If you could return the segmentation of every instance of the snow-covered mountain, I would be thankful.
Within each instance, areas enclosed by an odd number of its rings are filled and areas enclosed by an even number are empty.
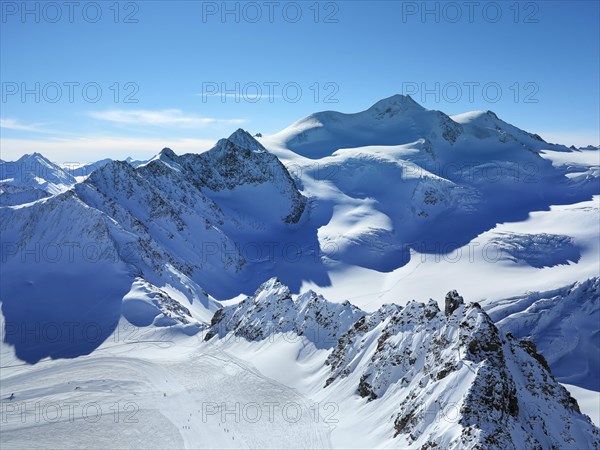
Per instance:
[[[44,190],[51,194],[55,194],[64,191],[76,182],[75,178],[62,169],[61,167],[47,159],[39,153],[27,154],[14,162],[0,162],[0,182],[20,187],[25,187],[36,188]]]
[[[94,162],[82,164],[63,164],[62,167],[70,173],[74,177],[78,180],[82,180],[86,177],[90,175],[93,171],[104,166],[113,160],[109,158],[105,158]]]
[[[6,206],[17,205],[30,202],[65,191],[76,183],[76,179],[66,171],[56,164],[50,161],[38,153],[24,155],[15,162],[0,161],[0,206]]]
[[[328,348],[339,339],[341,334],[366,313],[347,302],[341,304],[331,303],[311,290],[301,295],[294,301],[288,287],[283,285],[276,277],[261,285],[254,296],[248,297],[236,305],[225,308],[216,312],[211,321],[211,328],[206,336],[207,340],[216,335],[223,339],[230,331],[249,340],[264,339],[272,334],[292,332],[304,336],[318,348]]]
[[[222,139],[209,151],[199,154],[189,154],[178,157],[171,149],[164,149],[155,159],[139,168],[142,173],[156,175],[154,171],[158,160],[181,178],[191,181],[198,189],[202,189],[222,207],[230,210],[232,216],[257,215],[258,210],[265,215],[264,219],[266,223],[276,223],[282,220],[287,223],[293,224],[298,222],[304,210],[306,201],[297,190],[294,182],[283,165],[276,156],[268,152],[248,133],[239,129],[227,139]],[[260,204],[253,204],[248,212],[245,200],[257,195],[269,206],[263,209]],[[228,202],[229,197],[233,199],[234,203]]]
[[[588,164],[580,166],[553,164],[560,158],[570,162],[573,152],[564,146],[547,143],[536,134],[526,132],[501,120],[491,111],[478,111],[450,117],[438,111],[427,110],[407,96],[397,95],[378,102],[366,111],[350,114],[328,111],[314,114],[261,141],[298,174],[306,196],[317,199],[312,218],[319,231],[319,241],[336,250],[326,252],[327,256],[340,263],[386,272],[393,271],[409,263],[411,251],[428,254],[451,253],[467,245],[478,235],[495,227],[498,223],[524,221],[531,211],[546,211],[551,205],[572,204],[589,199],[600,193],[599,172]]]
[[[386,428],[398,447],[425,448],[593,448],[600,445],[600,431],[580,411],[576,401],[554,378],[543,356],[537,353],[535,343],[500,332],[478,303],[466,304],[455,291],[447,293],[444,313],[432,299],[428,304],[412,302],[405,306],[387,305],[368,315],[350,304],[333,304],[309,291],[293,300],[289,290],[275,278],[260,287],[255,294],[236,305],[226,307],[215,314],[206,340],[223,339],[225,349],[230,335],[253,341],[265,341],[277,334],[292,333],[303,337],[305,344],[330,351],[325,362],[330,371],[322,386],[330,399],[356,394],[387,413],[394,410],[392,417],[379,414],[381,428]],[[455,425],[450,427],[443,416],[453,408]]]
[[[494,302],[488,306],[489,314],[502,330],[519,338],[525,338],[535,342],[539,352],[544,355],[557,379],[563,383],[574,384],[598,392],[600,391],[600,315],[600,276],[591,279],[569,285],[558,289],[545,292],[535,292]]]
[[[24,204],[66,191],[78,182],[83,181],[94,171],[109,163],[113,159],[107,158],[92,163],[80,164],[68,163],[59,165],[49,160],[39,153],[25,155],[18,160],[9,162],[0,160],[0,206],[14,206]],[[127,157],[126,161],[135,168],[147,161],[137,161]]]
[[[346,114],[334,111],[326,111],[313,114],[293,124],[276,135],[276,138],[281,139],[293,151],[312,158],[320,158],[331,154],[339,148],[358,147],[369,145],[394,145],[414,142],[422,138],[453,144],[462,133],[462,127],[441,112],[428,110],[417,103],[408,96],[397,95],[378,102],[365,111],[353,114]]]
[[[567,147],[547,143],[540,136],[523,131],[501,120],[491,111],[477,111],[453,116],[449,116],[440,111],[429,110],[420,105],[409,96],[399,94],[379,101],[365,111],[349,114],[332,111],[326,111],[313,114],[295,123],[275,135],[274,139],[284,143],[286,147],[304,156],[311,158],[322,158],[341,148],[351,148],[377,145],[386,146],[408,144],[422,139],[444,149],[458,148],[462,146],[497,147],[503,144],[517,144],[533,151],[543,149],[567,151]]]
[[[2,303],[2,398],[79,400],[65,377],[84,381],[91,402],[130,401],[140,405],[146,421],[124,437],[124,447],[297,447],[308,441],[310,447],[462,448],[597,448],[599,432],[578,408],[600,423],[593,401],[600,400],[600,294],[598,284],[600,269],[600,163],[598,149],[568,149],[511,125],[487,110],[451,116],[424,108],[406,96],[392,96],[359,113],[319,112],[273,135],[253,137],[241,128],[206,152],[179,155],[167,147],[147,161],[102,161],[79,167],[61,167],[36,154],[0,164],[0,299]],[[217,414],[197,427],[193,420],[208,403],[254,404],[270,398],[298,404],[304,416],[292,426],[288,420],[229,423]],[[10,419],[2,438],[18,447],[26,447],[25,423]],[[314,405],[334,405],[336,422],[308,419]],[[475,303],[465,304],[454,288]],[[48,434],[36,425],[28,433]],[[49,329],[59,336],[45,339]]]
[[[14,206],[32,202],[50,196],[51,194],[44,190],[39,188],[23,186],[17,186],[7,183],[0,183],[0,206]]]
[[[2,287],[3,312],[9,321],[21,321],[33,311],[31,320],[46,323],[63,315],[77,322],[93,321],[100,324],[104,338],[111,333],[121,312],[133,323],[152,322],[157,315],[164,313],[160,306],[150,311],[145,305],[161,291],[170,298],[169,303],[182,303],[176,310],[193,309],[197,328],[208,321],[217,306],[203,288],[219,292],[220,285],[235,282],[235,278],[247,263],[237,244],[229,234],[245,235],[251,240],[277,230],[281,232],[298,222],[304,211],[306,200],[299,192],[284,166],[241,129],[205,153],[178,156],[168,149],[163,150],[157,157],[136,169],[126,162],[112,161],[97,169],[70,190],[23,207],[2,209]],[[16,337],[9,342],[17,347],[17,355],[34,363],[42,357],[62,355],[62,342],[37,347]],[[262,197],[266,204],[256,208],[242,200]],[[69,350],[75,354],[89,352],[89,345]],[[94,290],[81,299],[81,291],[86,285]],[[127,299],[137,298],[138,303],[120,301],[127,294]],[[234,141],[245,142],[251,148],[239,147]],[[96,274],[103,269],[108,283]]]

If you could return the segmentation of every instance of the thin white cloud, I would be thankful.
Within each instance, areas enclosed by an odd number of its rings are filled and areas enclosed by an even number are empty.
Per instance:
[[[95,119],[121,124],[155,126],[165,126],[191,128],[197,127],[201,127],[213,124],[223,124],[234,125],[244,123],[244,119],[219,119],[194,115],[186,115],[179,109],[167,109],[163,110],[112,110],[93,112],[88,114]]]
[[[26,124],[22,123],[15,119],[5,118],[0,118],[0,128],[5,129],[21,131],[26,131],[38,133],[43,133],[48,131],[43,128],[43,124]]]
[[[200,153],[209,149],[214,146],[216,140],[183,138],[171,139],[160,139],[132,138],[117,136],[94,136],[69,139],[62,138],[45,140],[27,139],[1,139],[0,144],[2,151],[2,160],[15,160],[27,153],[38,152],[55,162],[83,163],[96,161],[104,158],[123,159],[129,156],[135,159],[148,159],[156,155],[164,147],[172,148],[177,154],[190,153]]]

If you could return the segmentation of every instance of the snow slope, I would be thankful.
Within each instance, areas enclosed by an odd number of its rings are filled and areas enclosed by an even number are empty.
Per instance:
[[[501,300],[491,303],[487,307],[491,317],[504,332],[509,332],[518,338],[525,338],[536,342],[538,350],[545,357],[559,381],[600,392],[600,331],[598,327],[600,323],[600,278],[596,277],[591,279],[548,292],[536,292],[521,296]]]
[[[349,114],[332,111],[326,111],[313,114],[295,123],[271,137],[296,153],[315,159],[330,155],[339,148],[360,147],[371,145],[394,145],[407,144],[422,139],[443,147],[447,150],[452,147],[461,148],[464,144],[475,145],[494,151],[498,147],[508,149],[513,143],[535,151],[542,149],[567,151],[567,147],[547,143],[538,135],[528,133],[501,120],[492,111],[476,111],[454,116],[448,116],[440,111],[428,110],[417,103],[409,96],[395,95],[379,101],[365,111]]]
[[[330,349],[324,364],[330,370],[321,371],[311,379],[312,392],[321,387],[325,399],[343,402],[357,396],[377,405],[377,411],[370,409],[378,424],[369,423],[367,430],[386,436],[390,447],[497,448],[590,448],[599,445],[600,431],[580,412],[576,402],[552,376],[546,362],[531,341],[519,341],[511,335],[501,333],[478,304],[465,305],[462,298],[454,291],[447,294],[444,313],[433,300],[426,304],[412,302],[405,306],[387,305],[371,315],[361,314],[350,305],[333,305],[323,299],[307,307],[306,294],[292,300],[288,289],[273,278],[240,304],[226,307],[215,315],[205,340],[222,339],[221,349],[238,346],[236,337],[251,341],[267,341],[266,346],[272,345],[273,337],[285,333],[301,336],[303,346]],[[332,439],[343,439],[342,446],[360,447],[368,443],[349,430],[350,411],[343,411],[338,438],[333,430]],[[314,311],[309,315],[322,318],[321,328],[314,328],[306,318],[308,308]],[[452,407],[455,415],[452,427],[444,417]],[[357,413],[355,420],[365,420],[367,416]],[[349,310],[357,322],[347,321]],[[307,365],[307,360],[293,363]],[[339,336],[337,342],[328,338]],[[295,340],[287,338],[288,345]]]
[[[287,287],[272,278],[244,302],[224,308],[206,332],[188,335],[167,327],[136,327],[121,319],[112,334],[93,354],[70,360],[44,360],[32,366],[21,363],[4,344],[0,346],[2,361],[2,448],[47,447],[176,448],[421,448],[428,446],[447,448],[595,448],[600,438],[600,432],[580,410],[578,404],[554,378],[531,342],[523,341],[499,331],[479,305],[465,305],[457,292],[449,293],[442,312],[433,300],[426,304],[413,301],[405,307],[389,305],[370,315],[353,306],[331,303],[311,291],[294,298]]]
[[[315,418],[310,400],[288,387],[253,370],[241,361],[225,353],[198,347],[198,339],[165,334],[149,339],[121,321],[114,336],[91,355],[83,356],[73,360],[45,361],[34,366],[19,364],[7,366],[3,353],[2,381],[0,392],[2,403],[2,448],[9,448],[239,448],[330,448],[328,425]]]
[[[242,282],[236,276],[247,263],[238,245],[227,233],[253,239],[273,239],[271,233],[277,230],[281,233],[298,221],[304,210],[306,199],[300,195],[285,168],[273,155],[259,148],[248,149],[237,146],[234,141],[244,142],[245,132],[240,131],[232,135],[233,142],[224,138],[211,150],[201,155],[177,156],[166,148],[153,160],[136,168],[125,162],[113,161],[102,166],[70,190],[33,203],[1,209],[2,280],[1,285],[2,310],[8,323],[45,329],[57,323],[62,338],[67,337],[69,322],[77,323],[81,334],[88,326],[98,329],[98,336],[93,341],[66,346],[63,338],[48,344],[21,338],[18,328],[4,340],[16,346],[17,355],[26,361],[36,362],[45,357],[72,357],[90,353],[110,335],[121,313],[135,324],[171,325],[186,333],[197,332],[208,322],[218,305],[204,289],[219,292],[223,285],[235,288]],[[250,210],[238,196],[271,198],[267,204],[270,215]]]
[[[13,163],[1,162],[0,211],[0,293],[4,338],[0,347],[2,412],[11,416],[1,435],[11,448],[31,447],[39,441],[51,446],[182,447],[287,447],[478,448],[597,448],[598,432],[560,383],[564,384],[592,418],[599,383],[600,153],[597,149],[568,149],[507,123],[488,110],[452,116],[423,108],[408,97],[394,95],[355,115],[329,111],[314,114],[273,135],[257,139],[240,129],[205,153],[178,155],[168,147],[148,161],[100,161],[78,178],[35,153]],[[80,418],[22,422],[13,409],[34,401],[63,402],[97,402],[104,414],[99,424]],[[109,425],[115,404],[124,415],[137,411],[142,421]],[[292,421],[290,408],[271,421],[268,400],[299,410],[300,420]],[[68,443],[48,440],[49,432],[70,435]],[[443,295],[455,289],[477,304],[463,305],[457,294]],[[262,417],[255,421],[248,416],[258,404]],[[117,428],[118,440],[105,430]]]

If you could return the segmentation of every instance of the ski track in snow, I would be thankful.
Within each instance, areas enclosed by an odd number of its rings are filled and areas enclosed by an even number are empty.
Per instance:
[[[136,344],[125,350],[121,348],[101,348],[94,354],[76,359],[45,362],[36,366],[2,368],[2,387],[1,392],[3,417],[2,436],[3,448],[29,448],[38,446],[48,448],[76,448],[86,446],[117,448],[295,448],[300,444],[308,448],[330,448],[328,429],[321,423],[315,421],[310,401],[292,389],[264,376],[244,363],[224,352],[211,353],[208,349],[196,350],[193,345],[199,342],[191,336],[190,343],[180,342],[186,349],[175,358],[165,349],[155,352],[146,351],[145,357],[135,357],[140,350]],[[61,405],[61,417],[56,419],[55,405]],[[253,422],[258,413],[254,405],[260,405],[261,419]],[[36,416],[35,405],[38,401],[42,412]],[[82,407],[93,403],[84,415]],[[69,413],[69,403],[78,405]],[[273,402],[272,407],[264,406],[264,402]],[[95,423],[97,411],[102,413]],[[8,400],[14,392],[14,400]]]

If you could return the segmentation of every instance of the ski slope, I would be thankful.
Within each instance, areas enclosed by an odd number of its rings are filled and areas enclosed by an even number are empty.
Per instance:
[[[120,325],[121,337],[111,339],[90,355],[70,360],[46,360],[31,366],[6,358],[6,352],[2,356],[2,448],[78,448],[84,447],[107,448],[330,448],[328,425],[316,417],[310,400],[293,389],[265,376],[244,362],[226,353],[200,346],[196,337],[153,336],[154,340],[138,340],[142,335],[125,322]]]

